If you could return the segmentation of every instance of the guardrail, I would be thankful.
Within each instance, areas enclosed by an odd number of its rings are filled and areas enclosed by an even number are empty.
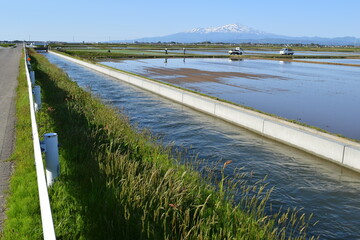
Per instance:
[[[24,47],[25,55],[25,59],[24,63],[25,65],[27,82],[28,86],[28,90],[30,106],[30,114],[31,120],[33,141],[34,153],[36,169],[38,188],[40,204],[41,219],[42,223],[43,232],[43,236],[45,240],[51,240],[56,239],[50,204],[47,187],[46,179],[45,177],[43,161],[41,151],[37,125],[36,120],[35,113],[35,109],[32,92],[32,86],[29,71],[27,64],[27,60],[28,56]]]

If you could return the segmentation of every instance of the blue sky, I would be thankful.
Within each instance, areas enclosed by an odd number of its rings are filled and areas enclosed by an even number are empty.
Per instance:
[[[202,0],[189,0],[175,1],[155,0],[151,1],[91,0],[56,0],[10,1],[2,0],[0,4],[0,40],[35,40],[86,41],[124,40],[144,37],[161,36],[188,30],[197,27],[211,27],[237,23],[270,33],[292,36],[309,36],[332,37],[352,36],[360,38],[360,0],[262,0],[243,1],[239,0],[224,0],[220,1]]]

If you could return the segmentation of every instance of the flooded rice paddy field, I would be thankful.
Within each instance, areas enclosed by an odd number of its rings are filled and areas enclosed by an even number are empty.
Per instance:
[[[290,207],[303,208],[302,212],[307,214],[314,213],[313,221],[320,221],[317,225],[311,227],[310,234],[321,235],[321,239],[356,239],[360,237],[360,204],[358,200],[360,196],[360,175],[302,152],[267,139],[220,120],[201,113],[122,82],[113,78],[106,76],[50,54],[46,54],[50,61],[65,70],[67,74],[83,88],[90,89],[93,94],[99,97],[105,102],[122,110],[129,118],[132,124],[147,128],[154,134],[162,138],[163,144],[172,144],[175,148],[188,149],[186,157],[197,155],[199,159],[204,159],[204,164],[210,165],[218,161],[223,163],[229,160],[234,161],[226,167],[226,174],[231,175],[235,167],[243,167],[245,172],[254,172],[252,180],[257,181],[267,175],[268,188],[276,187],[269,200],[275,212],[281,207],[286,208]]]
[[[349,56],[360,55],[360,52],[331,52],[313,51],[295,51],[295,55],[299,55],[314,56],[324,56],[322,55],[331,56]],[[245,53],[247,52],[251,54],[279,54],[280,49],[277,51],[256,51],[258,50],[250,51],[245,51]]]
[[[332,52],[310,51],[295,51],[295,55],[312,56],[344,56],[348,57],[355,56],[360,56],[360,52]],[[227,52],[232,48],[220,49],[204,49],[190,48],[186,48],[185,50],[185,54],[190,54],[211,55],[226,55],[230,54]],[[267,51],[265,50],[249,50],[243,49],[243,54],[246,55],[262,55],[266,54],[273,55],[277,55],[281,49],[280,47],[278,51],[271,50]],[[168,51],[169,54],[174,53],[184,54],[184,50],[182,49],[173,50],[169,48]],[[165,53],[165,47],[164,50],[145,50],[146,52],[150,52]]]
[[[360,65],[360,59],[300,59],[303,61],[309,61],[324,62],[335,63],[352,64]]]
[[[343,135],[350,138],[360,140],[360,67],[355,67],[269,60],[253,60],[247,59],[240,61],[231,61],[227,59],[218,59],[155,59],[125,60],[117,62],[100,62],[106,65],[193,90],[266,112],[321,128],[330,132]]]

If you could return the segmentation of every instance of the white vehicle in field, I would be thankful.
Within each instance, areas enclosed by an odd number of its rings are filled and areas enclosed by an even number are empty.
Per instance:
[[[280,50],[280,54],[283,55],[293,55],[294,53],[294,51],[292,49],[288,48],[284,48]]]
[[[235,47],[237,48],[228,51],[230,55],[242,55],[243,54],[243,50],[239,47]]]

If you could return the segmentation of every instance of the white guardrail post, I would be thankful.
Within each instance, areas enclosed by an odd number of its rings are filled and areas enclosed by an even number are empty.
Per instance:
[[[31,84],[34,85],[35,85],[35,72],[34,71],[30,71],[30,76]]]
[[[34,105],[32,93],[32,87],[30,79],[30,76],[27,63],[27,57],[25,47],[24,48],[26,58],[24,62],[25,64],[26,74],[28,86],[28,90],[30,105],[30,113],[32,129],[33,141],[34,153],[36,169],[38,187],[40,206],[41,217],[43,232],[43,236],[45,240],[54,240],[56,239],[50,204],[47,187],[45,176],[43,163],[38,132],[36,121]],[[34,80],[35,83],[35,77]]]
[[[57,133],[47,133],[45,134],[44,135],[45,155],[46,161],[46,175],[47,183],[48,187],[50,187],[58,176],[59,176],[60,172],[59,162],[58,145],[58,138]]]
[[[42,102],[41,101],[41,87],[37,85],[36,84],[33,88],[33,94],[35,102],[35,111],[39,111],[37,110],[41,109]]]

